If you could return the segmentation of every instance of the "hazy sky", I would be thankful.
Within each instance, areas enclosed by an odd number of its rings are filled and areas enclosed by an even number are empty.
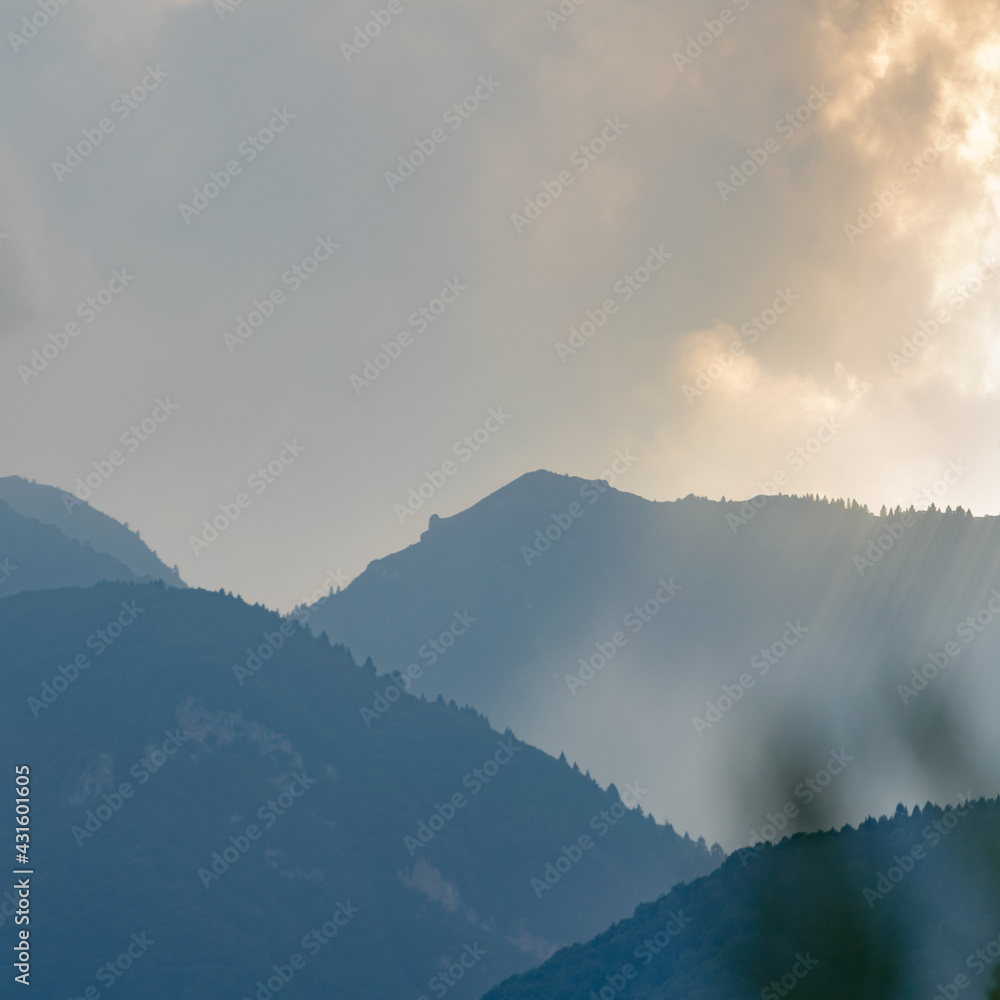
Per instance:
[[[756,495],[782,469],[787,492],[851,495],[871,505],[907,504],[955,463],[963,470],[940,502],[997,514],[1000,368],[996,317],[999,283],[984,261],[997,259],[1000,13],[994,2],[672,3],[609,0],[476,4],[445,0],[362,0],[345,4],[146,0],[12,0],[1,13],[0,232],[0,470],[70,489],[117,449],[123,458],[91,502],[132,526],[193,585],[230,589],[285,609],[323,585],[328,569],[355,576],[369,560],[416,541],[431,512],[450,515],[532,468],[599,477],[620,450],[636,458],[618,487],[655,499]],[[190,537],[244,493],[239,518],[196,555]],[[402,518],[398,507],[429,475],[442,484],[418,513]],[[396,356],[375,379],[365,378],[385,342]],[[146,417],[157,430],[142,441],[128,430]],[[268,318],[249,314],[275,292]],[[250,479],[273,461],[281,477]]]

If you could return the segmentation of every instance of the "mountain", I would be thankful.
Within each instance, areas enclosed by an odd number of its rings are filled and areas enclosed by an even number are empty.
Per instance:
[[[102,580],[136,581],[136,574],[112,555],[96,552],[89,546],[68,537],[54,527],[18,514],[0,499],[0,598],[22,591],[60,588],[70,586],[89,586]]]
[[[642,813],[643,787],[602,788],[590,777],[491,725],[477,712],[403,693],[301,624],[219,592],[107,583],[90,588],[24,593],[0,600],[4,697],[0,709],[2,767],[30,766],[30,864],[38,865],[31,914],[36,925],[32,985],[45,997],[104,996],[123,975],[128,994],[150,1000],[244,997],[265,1000],[294,977],[297,996],[341,995],[360,1000],[398,996],[476,997],[502,978],[535,965],[559,946],[587,939],[646,899],[713,869],[723,858]],[[0,899],[0,925],[13,912]]]
[[[137,579],[162,580],[170,586],[185,587],[176,568],[168,568],[140,538],[138,533],[61,489],[32,482],[17,476],[0,477],[0,499],[21,515],[56,527],[69,537],[90,545],[96,552],[110,554],[130,569]]]
[[[552,754],[563,751],[603,782],[641,779],[651,787],[648,808],[731,848],[748,842],[793,776],[792,787],[813,777],[835,750],[858,760],[823,795],[836,825],[884,811],[898,801],[944,800],[961,781],[986,795],[1000,782],[1000,690],[993,665],[1000,654],[1000,518],[941,511],[871,513],[853,502],[765,495],[748,502],[717,502],[691,496],[673,502],[650,502],[607,485],[540,471],[522,477],[459,514],[431,520],[418,543],[369,565],[349,586],[316,608],[311,624],[387,670],[411,670],[416,691],[473,705]],[[450,634],[456,612],[476,619],[462,634]],[[944,738],[958,727],[959,745]]]
[[[510,979],[486,994],[485,1000],[611,1000],[622,993],[631,1000],[720,1000],[758,996],[765,1000],[792,995],[797,1000],[914,1000],[918,998],[983,1000],[1000,966],[1000,800],[980,800],[942,809],[929,804],[909,815],[901,805],[892,819],[867,820],[858,828],[795,837],[734,855],[717,871],[645,905],[586,944],[568,947],[531,972]]]

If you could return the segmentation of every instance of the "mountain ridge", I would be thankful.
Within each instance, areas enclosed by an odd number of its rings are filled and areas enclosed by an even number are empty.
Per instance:
[[[955,779],[917,775],[906,762],[927,721],[925,709],[910,712],[896,690],[929,653],[944,648],[963,619],[980,613],[1000,583],[1000,518],[934,510],[872,513],[854,501],[774,496],[745,501],[713,501],[690,496],[672,501],[649,501],[604,483],[538,471],[525,474],[467,509],[443,519],[432,514],[419,542],[370,563],[348,586],[315,607],[310,627],[337,637],[388,672],[409,670],[414,691],[470,704],[554,754],[563,751],[606,782],[632,780],[639,771],[655,786],[650,807],[733,848],[759,823],[752,814],[725,816],[697,790],[732,780],[760,787],[747,801],[766,800],[767,791],[753,775],[774,752],[768,741],[814,744],[804,760],[862,740],[866,759],[885,759],[875,787],[860,788],[840,819],[855,822],[890,798],[920,801],[948,794]],[[961,649],[960,665],[920,698],[929,706],[954,689],[969,704],[975,737],[994,744],[981,692],[992,656],[1000,654],[1000,635],[988,628]],[[478,623],[439,656],[428,652],[456,611],[472,614]],[[666,761],[670,756],[691,760],[698,773],[682,781]],[[612,739],[600,735],[607,718],[631,719]],[[883,707],[888,725],[863,726],[858,719]],[[843,797],[859,779],[852,771],[833,797]],[[977,791],[985,792],[999,776],[989,766]],[[897,789],[893,768],[907,775]]]
[[[19,514],[56,527],[68,537],[89,545],[96,552],[112,555],[131,570],[137,578],[160,579],[172,586],[186,587],[176,568],[168,568],[141,539],[137,532],[70,493],[59,488],[36,483],[17,476],[0,477],[0,498]]]
[[[34,903],[38,919],[51,931],[34,957],[44,995],[79,995],[93,978],[93,959],[145,929],[158,944],[130,974],[130,988],[150,999],[252,994],[254,982],[305,948],[295,943],[333,918],[338,902],[362,909],[342,931],[344,945],[321,950],[298,976],[302,989],[317,990],[332,981],[358,999],[424,990],[440,970],[439,958],[478,944],[487,951],[451,995],[473,998],[511,971],[528,968],[562,942],[584,940],[652,894],[715,867],[722,855],[675,833],[569,765],[490,725],[477,711],[403,694],[369,727],[358,710],[372,699],[376,669],[274,612],[218,592],[166,587],[160,582],[22,593],[0,601],[7,697],[1,707],[3,759],[32,761],[33,846],[46,860],[49,889]],[[588,831],[596,844],[555,893],[539,900],[530,885],[569,843]],[[95,911],[83,903],[97,889],[115,894],[115,908]],[[601,837],[602,811],[615,821]]]

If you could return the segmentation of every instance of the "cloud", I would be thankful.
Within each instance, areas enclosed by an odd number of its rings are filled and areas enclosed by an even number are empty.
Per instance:
[[[653,497],[748,492],[827,416],[846,427],[802,474],[802,491],[855,495],[878,509],[961,451],[983,471],[962,481],[962,504],[993,509],[992,457],[1000,363],[994,316],[1000,282],[987,282],[958,309],[949,300],[997,246],[998,13],[991,3],[908,0],[894,6],[838,0],[779,9],[741,0],[726,25],[704,4],[588,1],[563,23],[546,20],[546,8],[410,0],[348,60],[343,49],[371,19],[369,3],[337,8],[313,0],[290,8],[247,0],[223,15],[210,3],[75,0],[23,50],[0,66],[0,86],[23,95],[0,146],[2,327],[0,364],[17,390],[16,366],[123,263],[138,274],[128,298],[26,393],[0,396],[0,419],[30,428],[7,452],[7,470],[68,487],[162,391],[182,399],[184,417],[101,495],[110,512],[136,523],[188,580],[290,605],[330,565],[362,566],[372,557],[415,540],[422,525],[398,525],[391,506],[497,404],[513,410],[511,424],[434,501],[449,514],[534,467],[591,475],[621,446],[643,453],[629,487]],[[186,539],[289,433],[308,443],[310,457],[210,553],[194,558]],[[323,235],[344,248],[233,356],[221,337]],[[51,163],[152,66],[170,74],[71,176],[56,181]],[[785,289],[798,300],[694,403],[682,387]],[[359,398],[349,377],[403,329],[414,344]],[[610,297],[621,306],[573,357],[562,360],[555,347]],[[459,302],[420,333],[409,320],[451,278],[469,286]],[[234,159],[242,168],[197,217],[185,222],[177,207]],[[437,130],[447,135],[393,191],[384,176]],[[643,265],[652,246],[671,253],[669,263],[625,298],[616,288]],[[950,320],[902,366],[890,359],[943,307]],[[251,159],[238,149],[266,129],[276,106],[297,118]],[[488,100],[472,101],[480,76],[500,82]],[[538,216],[519,232],[511,219],[532,201]],[[444,115],[468,97],[471,110],[454,129]],[[626,123],[613,141],[602,137],[608,120]],[[62,409],[84,415],[67,423],[46,416]]]

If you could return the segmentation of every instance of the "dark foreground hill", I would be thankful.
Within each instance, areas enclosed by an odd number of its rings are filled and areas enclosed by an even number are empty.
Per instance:
[[[136,581],[137,575],[112,555],[97,552],[88,545],[70,538],[53,526],[19,514],[0,499],[0,598],[22,591],[61,588],[71,586],[89,586],[101,580]]]
[[[4,697],[0,706],[0,762],[10,777],[16,765],[31,765],[32,985],[45,998],[131,995],[148,1000],[259,997],[294,977],[294,996],[368,998],[436,996],[475,997],[507,975],[534,966],[557,946],[587,939],[642,901],[712,869],[722,859],[630,806],[643,790],[606,790],[568,765],[492,728],[477,712],[404,695],[377,702],[375,669],[293,623],[220,593],[103,583],[93,588],[27,593],[0,600]],[[5,904],[0,906],[5,948],[13,930]]]
[[[88,545],[96,552],[109,554],[129,568],[137,579],[162,580],[170,586],[185,586],[176,569],[167,567],[141,539],[138,533],[65,491],[58,488],[32,482],[18,476],[0,477],[0,499],[21,515],[54,526],[69,537]]]
[[[735,856],[714,873],[638,908],[631,919],[620,921],[589,943],[563,949],[535,971],[510,979],[488,993],[485,1000],[610,1000],[621,995],[631,1000],[726,1000],[793,996],[794,1000],[983,1000],[1000,964],[1000,800],[980,800],[944,810],[929,805],[909,816],[901,808],[893,819],[867,820],[859,829],[804,835]]]
[[[416,690],[469,703],[549,752],[563,752],[603,781],[645,780],[653,812],[732,848],[747,842],[774,804],[773,761],[790,759],[801,782],[843,748],[856,762],[823,794],[831,822],[840,825],[891,809],[899,802],[945,801],[957,786],[992,795],[1000,785],[1000,683],[995,667],[1000,651],[1000,518],[939,511],[870,513],[855,503],[772,495],[744,503],[698,499],[654,503],[595,482],[538,471],[522,477],[458,515],[432,519],[418,544],[371,563],[359,577],[317,609],[312,623],[385,670],[419,668]],[[958,726],[977,770],[937,749],[941,733]],[[465,635],[443,635],[455,610],[477,618]]]

